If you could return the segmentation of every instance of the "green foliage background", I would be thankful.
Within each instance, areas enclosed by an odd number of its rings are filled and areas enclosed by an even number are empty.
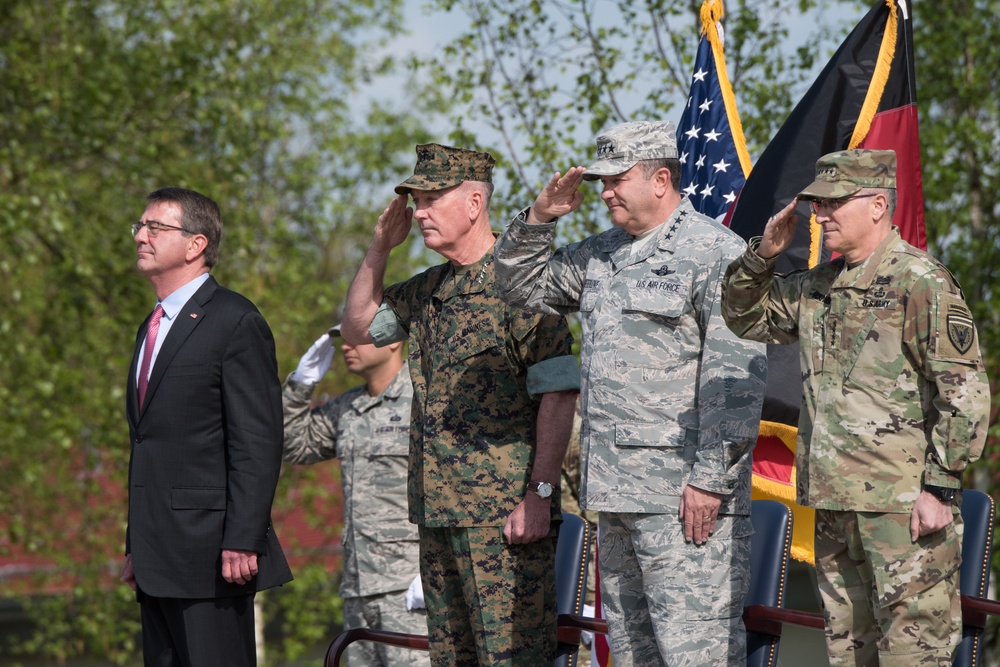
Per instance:
[[[28,600],[28,610],[39,619],[38,632],[23,648],[60,661],[76,655],[97,655],[122,665],[136,655],[137,607],[117,581],[123,547],[128,439],[124,415],[123,374],[131,356],[136,329],[155,301],[149,286],[134,270],[135,250],[128,229],[144,209],[144,195],[157,187],[174,184],[204,192],[220,203],[226,227],[217,279],[256,302],[274,329],[282,373],[292,370],[299,355],[338,315],[346,285],[368,242],[375,204],[385,199],[385,182],[398,180],[412,164],[413,144],[427,139],[416,118],[417,104],[403,113],[364,104],[359,85],[392,70],[392,59],[372,55],[401,29],[400,1],[140,0],[9,0],[0,4],[0,371],[0,524],[0,553],[24,553],[50,566],[38,574],[33,588],[58,595]],[[314,625],[330,618],[305,602],[307,592],[299,582],[267,602],[274,617],[297,618],[287,640],[272,651],[274,659],[295,656]],[[274,512],[288,510],[287,482],[282,482]],[[411,272],[405,248],[393,269],[398,277]],[[343,373],[323,388],[339,392],[350,382]],[[5,592],[13,592],[18,581],[4,580]],[[299,581],[316,579],[300,569]]]
[[[19,598],[41,623],[20,649],[60,661],[83,655],[127,665],[137,658],[138,613],[130,594],[117,582],[124,530],[127,454],[122,388],[137,326],[153,306],[152,290],[134,270],[134,247],[127,228],[142,213],[144,193],[166,184],[194,188],[218,200],[227,224],[218,279],[256,302],[276,333],[280,372],[288,373],[311,342],[340,315],[344,294],[394,182],[412,168],[413,144],[429,140],[491,149],[500,164],[493,216],[496,228],[530,200],[552,172],[590,161],[594,133],[624,119],[676,118],[690,82],[701,0],[426,0],[426,7],[465,27],[434,57],[411,57],[393,47],[407,23],[400,0],[7,0],[0,2],[0,414],[0,557],[21,552],[46,564],[29,588],[54,595]],[[913,7],[927,227],[932,250],[958,277],[977,316],[991,378],[1000,376],[1000,306],[997,293],[1000,156],[1000,0],[942,0]],[[817,71],[874,0],[730,0],[725,21],[727,62],[752,156],[759,154]],[[335,580],[317,563],[296,569],[296,584],[260,596],[276,640],[268,644],[268,663],[294,659],[324,637],[340,612]],[[276,500],[276,517],[303,506],[313,525],[323,525],[337,494],[312,468],[285,469]],[[583,209],[559,226],[564,242],[606,226],[598,196],[589,193]],[[994,428],[986,454],[968,481],[999,496],[1000,461]],[[417,246],[397,250],[388,280],[401,279],[426,260]],[[405,102],[369,102],[361,87],[399,88],[395,74],[409,81]],[[338,361],[320,390],[333,394],[355,383]],[[21,595],[23,581],[4,577],[0,596]],[[447,136],[430,133],[429,126],[449,127]]]

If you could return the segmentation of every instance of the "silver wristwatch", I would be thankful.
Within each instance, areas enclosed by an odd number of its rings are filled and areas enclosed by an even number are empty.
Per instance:
[[[541,481],[536,482],[529,482],[528,487],[529,490],[534,492],[543,499],[551,498],[553,491],[553,485],[547,482]]]

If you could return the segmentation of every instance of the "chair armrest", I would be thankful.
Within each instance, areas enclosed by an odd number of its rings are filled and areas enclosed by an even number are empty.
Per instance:
[[[341,658],[348,645],[356,641],[373,641],[387,644],[398,647],[428,650],[429,645],[427,636],[401,633],[364,628],[355,628],[343,632],[333,639],[328,649],[324,665],[328,667],[338,667]]]
[[[561,642],[563,637],[564,628],[568,629],[585,630],[596,633],[604,634],[608,633],[607,622],[603,619],[598,619],[581,615],[567,614],[558,614],[558,621],[559,630]]]
[[[743,619],[747,630],[780,637],[782,624],[787,623],[823,630],[825,626],[825,621],[822,614],[791,609],[774,607],[762,605],[750,605],[744,608]]]
[[[983,630],[986,626],[987,618],[989,615],[1000,616],[1000,602],[992,600],[965,595],[961,595],[963,623]]]
[[[781,624],[790,623],[822,630],[825,626],[824,615],[817,613],[759,605],[751,605],[744,608],[743,619],[748,630],[777,636],[781,636]],[[569,628],[585,630],[598,633],[607,634],[607,625],[606,620],[568,614],[560,614],[558,621],[560,628],[560,633]]]

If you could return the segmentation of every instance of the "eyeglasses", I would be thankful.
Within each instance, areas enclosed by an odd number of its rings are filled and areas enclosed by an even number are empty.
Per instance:
[[[834,199],[819,199],[810,201],[810,207],[814,213],[819,213],[823,208],[831,212],[838,210],[840,206],[849,201],[855,199],[868,198],[878,196],[878,192],[871,194],[857,195]]]
[[[140,221],[131,225],[131,229],[133,237],[137,235],[142,228],[145,227],[149,236],[156,237],[162,231],[168,229],[177,230],[189,233],[193,233],[185,228],[167,224],[156,221],[150,221],[144,222]]]

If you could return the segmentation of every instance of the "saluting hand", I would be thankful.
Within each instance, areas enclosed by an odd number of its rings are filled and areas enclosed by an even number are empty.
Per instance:
[[[394,198],[378,219],[375,229],[372,245],[376,250],[386,253],[403,243],[408,235],[412,226],[412,219],[413,209],[407,206],[408,196],[404,194]]]
[[[775,257],[789,247],[794,239],[794,234],[798,219],[795,209],[799,200],[795,198],[784,208],[768,220],[762,235],[762,239],[757,249],[757,254],[764,259]]]
[[[571,167],[562,178],[557,171],[537,197],[532,206],[527,220],[528,224],[538,224],[550,222],[554,219],[565,215],[573,211],[582,203],[584,195],[579,189],[583,179],[584,167]]]

